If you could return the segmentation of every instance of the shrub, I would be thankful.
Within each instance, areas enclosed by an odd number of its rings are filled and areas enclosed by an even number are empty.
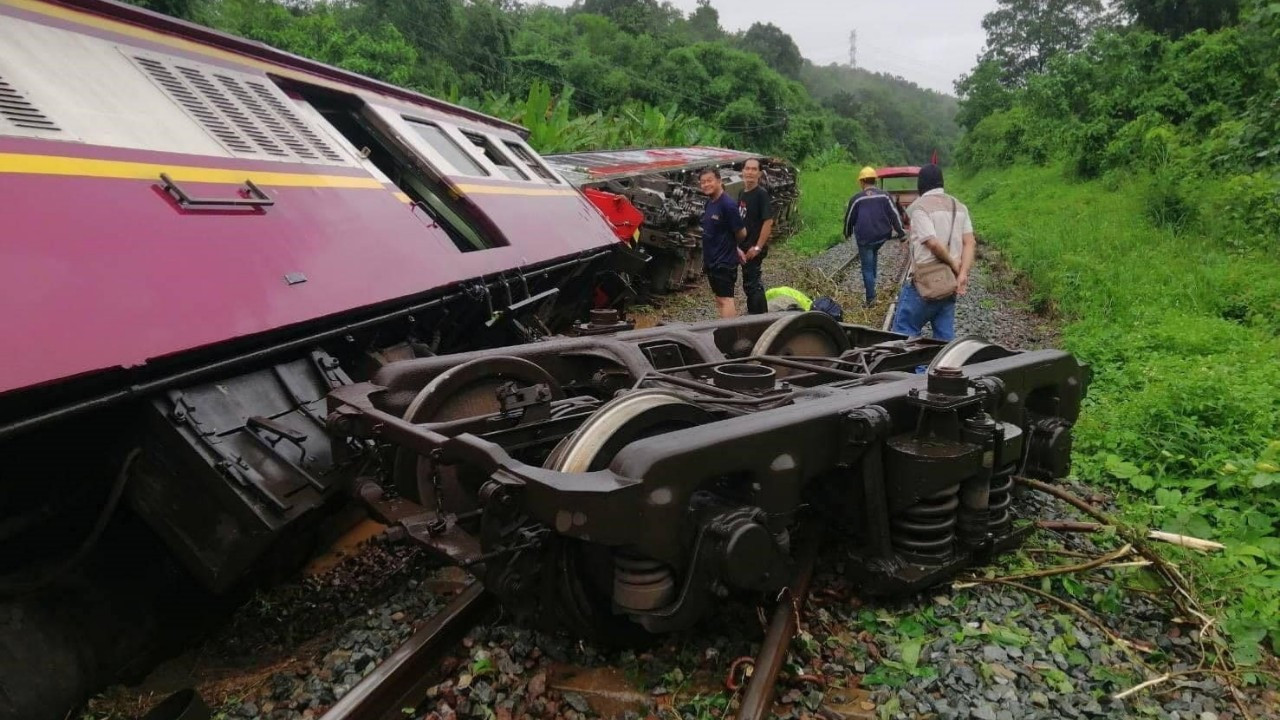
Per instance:
[[[1145,215],[1157,227],[1179,234],[1186,230],[1195,218],[1197,213],[1195,203],[1192,197],[1183,186],[1182,181],[1174,170],[1166,168],[1155,173],[1144,189],[1142,197]]]

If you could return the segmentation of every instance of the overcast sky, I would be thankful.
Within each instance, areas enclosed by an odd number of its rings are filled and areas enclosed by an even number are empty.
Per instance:
[[[710,0],[719,13],[722,27],[730,31],[744,30],[755,22],[773,23],[794,37],[803,55],[817,64],[848,61],[850,30],[858,30],[858,66],[900,76],[923,86],[953,95],[953,81],[971,69],[985,39],[980,20],[997,5],[994,0]],[[696,0],[669,0],[687,13],[696,7]],[[548,5],[569,6],[574,0],[541,0]]]

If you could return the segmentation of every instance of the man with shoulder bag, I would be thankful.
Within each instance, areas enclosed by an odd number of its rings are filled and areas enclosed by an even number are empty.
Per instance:
[[[909,249],[910,272],[902,287],[892,327],[893,332],[915,337],[921,336],[924,326],[931,325],[933,338],[948,341],[955,338],[955,308],[957,297],[965,294],[976,251],[976,244],[970,214],[964,205],[944,192],[942,173],[937,165],[931,164],[921,168],[918,178],[919,197],[907,210],[910,221]]]

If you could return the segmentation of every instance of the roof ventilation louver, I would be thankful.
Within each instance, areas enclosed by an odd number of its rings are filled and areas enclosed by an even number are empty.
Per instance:
[[[238,156],[312,163],[346,164],[345,157],[313,130],[290,106],[287,97],[273,86],[236,72],[191,62],[131,53],[131,58],[159,87],[229,151]]]
[[[2,77],[0,77],[0,116],[5,122],[0,125],[9,124],[13,127],[38,131],[61,132],[61,128],[33,104],[27,96]]]

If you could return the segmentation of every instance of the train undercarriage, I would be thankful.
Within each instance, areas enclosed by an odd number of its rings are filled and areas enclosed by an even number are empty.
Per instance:
[[[834,322],[822,313],[784,314],[616,332],[616,318],[601,312],[581,335],[495,351],[391,363],[367,382],[343,386],[328,395],[328,419],[337,463],[353,469],[355,494],[399,537],[419,542],[443,560],[476,572],[516,618],[606,642],[689,628],[729,595],[777,593],[791,576],[793,538],[814,520],[847,539],[848,569],[865,595],[909,593],[929,586],[1020,538],[1009,512],[1014,475],[1054,478],[1068,473],[1072,428],[1087,384],[1087,371],[1068,354],[1051,350],[1017,353],[970,337],[947,345]]]

